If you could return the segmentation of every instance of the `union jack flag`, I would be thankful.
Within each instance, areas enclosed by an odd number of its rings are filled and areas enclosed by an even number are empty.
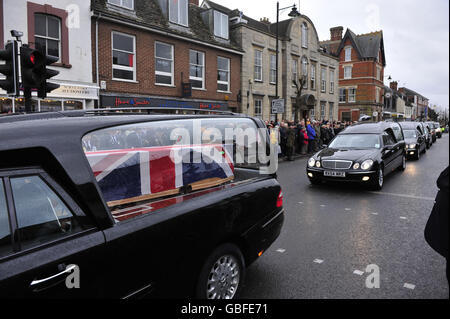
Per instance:
[[[181,187],[186,186],[209,179],[232,179],[234,175],[234,166],[231,158],[225,147],[221,145],[202,145],[200,146],[176,146],[118,150],[91,152],[86,153],[90,165],[105,199],[108,203],[131,199],[137,199],[150,195],[163,194],[167,195],[176,194]],[[209,156],[213,148],[222,155],[220,161]]]

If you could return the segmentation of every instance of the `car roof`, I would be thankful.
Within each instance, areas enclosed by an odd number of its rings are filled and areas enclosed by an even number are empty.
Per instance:
[[[399,122],[400,126],[404,129],[416,129],[421,125],[417,122]]]
[[[399,127],[398,123],[394,122],[379,122],[377,123],[362,123],[356,124],[346,128],[341,134],[381,134],[388,129],[392,129],[392,127],[397,126]]]

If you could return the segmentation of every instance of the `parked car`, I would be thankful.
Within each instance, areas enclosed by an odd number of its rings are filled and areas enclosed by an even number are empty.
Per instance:
[[[345,182],[354,182],[364,184],[375,190],[381,190],[384,184],[384,177],[397,169],[402,171],[406,169],[406,152],[403,131],[399,124],[394,122],[381,122],[379,123],[358,124],[349,127],[335,137],[329,145],[309,159],[306,170],[307,176],[312,184],[319,184],[324,181]]]
[[[105,297],[120,298],[161,297],[234,298],[242,287],[246,267],[260,257],[280,234],[284,218],[282,191],[274,172],[261,170],[266,164],[237,161],[233,150],[242,146],[236,136],[229,146],[216,133],[226,128],[246,128],[266,132],[262,120],[225,113],[217,115],[134,115],[92,110],[83,111],[7,116],[0,120],[0,297],[41,298]],[[193,132],[195,124],[204,131],[212,130],[199,148],[186,133]],[[76,270],[79,274],[79,289],[68,289],[67,280],[76,282]],[[216,158],[197,153],[199,149],[215,152]],[[258,146],[264,150],[268,145],[260,138]],[[173,161],[177,153],[184,161]],[[200,154],[197,162],[189,160]]]
[[[430,128],[429,127],[425,122],[418,122],[421,126],[421,131],[425,137],[426,141],[427,149],[428,149],[432,146],[433,142]]]
[[[442,138],[442,129],[440,125],[440,123],[436,122],[432,123],[434,124],[434,126],[436,133],[437,138]]]
[[[414,158],[419,161],[421,153],[426,153],[427,150],[426,145],[426,141],[420,130],[420,125],[416,122],[401,122],[400,124],[402,128],[404,133],[407,152],[408,157]]]
[[[428,126],[431,133],[432,138],[432,142],[435,143],[437,140],[437,134],[435,124],[434,122],[425,122]]]

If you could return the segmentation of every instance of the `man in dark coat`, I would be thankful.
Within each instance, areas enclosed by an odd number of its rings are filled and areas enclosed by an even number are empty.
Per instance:
[[[441,174],[437,182],[439,190],[436,199],[436,201],[425,229],[425,238],[429,245],[437,252],[444,257],[445,257],[447,262],[446,269],[447,280],[449,281],[449,167],[447,167]]]

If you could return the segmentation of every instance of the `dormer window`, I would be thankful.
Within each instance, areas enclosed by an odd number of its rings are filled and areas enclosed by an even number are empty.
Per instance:
[[[218,11],[214,11],[214,33],[216,37],[219,37],[225,39],[229,39],[229,20],[228,15],[222,13]]]
[[[187,27],[188,25],[188,0],[169,0],[169,21],[176,24],[182,25]]]
[[[108,0],[108,3],[113,5],[125,8],[130,10],[134,10],[134,0]]]

